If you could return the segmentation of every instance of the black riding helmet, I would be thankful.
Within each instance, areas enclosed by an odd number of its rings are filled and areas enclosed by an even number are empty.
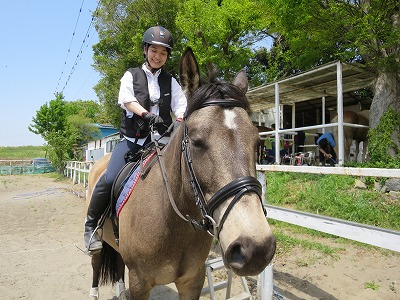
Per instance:
[[[173,47],[173,39],[171,34],[168,30],[161,26],[153,26],[155,27],[151,27],[145,31],[142,41],[142,45],[145,46],[149,44],[160,45],[166,47],[169,53]]]
[[[168,55],[170,55],[173,48],[173,39],[171,34],[168,30],[161,26],[155,26],[148,28],[145,32],[142,39],[142,45],[145,53],[144,56],[148,65],[147,54],[148,46],[151,45],[160,45],[166,47],[167,51],[168,51]],[[157,71],[157,69],[153,68],[152,71]]]

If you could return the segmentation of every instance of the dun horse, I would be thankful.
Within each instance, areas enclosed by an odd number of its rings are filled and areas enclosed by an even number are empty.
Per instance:
[[[106,222],[103,231],[103,240],[120,254],[129,271],[129,291],[132,299],[148,299],[150,291],[154,286],[175,283],[180,299],[199,299],[205,277],[205,262],[210,250],[213,237],[219,241],[222,256],[225,266],[241,276],[256,275],[263,271],[275,254],[275,238],[267,222],[261,199],[261,186],[256,177],[256,159],[255,154],[259,139],[257,128],[253,125],[249,115],[249,104],[245,96],[248,86],[247,78],[244,71],[240,71],[232,83],[201,83],[198,65],[191,49],[189,47],[182,56],[180,63],[180,81],[187,95],[188,107],[183,121],[172,135],[168,144],[156,155],[158,159],[145,178],[139,180],[119,215],[119,246],[115,242],[110,222]],[[107,156],[94,165],[90,173],[90,190],[107,166]],[[94,277],[99,274],[100,253],[92,257]],[[122,260],[105,260],[113,267]],[[123,276],[122,272],[111,278]],[[103,249],[109,249],[106,245]]]
[[[356,142],[356,156],[358,155],[360,142],[363,142],[363,156],[360,160],[365,161],[367,156],[367,140],[368,128],[361,128],[345,126],[343,130],[344,130],[344,158],[345,162],[350,160],[350,150],[353,140],[357,141]],[[369,119],[362,115],[362,114],[351,111],[343,111],[343,122],[347,123],[363,125],[369,126]],[[336,144],[338,144],[338,127],[334,127],[332,131],[335,139]],[[336,115],[331,119],[332,124],[337,122],[337,115]]]

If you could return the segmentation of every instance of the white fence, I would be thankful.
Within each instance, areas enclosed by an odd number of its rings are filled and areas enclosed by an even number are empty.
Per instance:
[[[383,228],[337,219],[320,215],[302,212],[284,208],[268,205],[265,203],[268,218],[282,221],[318,231],[335,235],[341,237],[394,251],[400,252],[400,232]],[[257,176],[262,185],[263,193],[263,199],[266,199],[266,192],[267,188],[265,171],[277,172],[275,171],[289,172],[322,174],[334,174],[343,175],[383,177],[400,178],[400,169],[357,168],[337,167],[292,166],[282,165],[257,165]],[[259,282],[258,295],[261,300],[272,300],[273,277],[272,266],[271,264],[259,275]]]
[[[71,178],[73,184],[82,184],[86,187],[88,182],[88,178],[89,172],[94,162],[68,161],[66,165],[65,172],[65,176]]]
[[[400,252],[400,232],[383,228],[361,224],[319,215],[297,211],[265,204],[267,210],[268,218],[282,221],[326,233],[394,251]],[[266,171],[277,172],[275,171],[289,172],[322,174],[336,174],[341,175],[366,176],[400,178],[400,169],[357,168],[339,167],[296,166],[282,165],[257,165],[257,176],[262,185],[263,193],[263,199],[266,199]],[[87,187],[88,174],[94,162],[90,162],[68,161],[66,168],[65,175],[71,178],[74,184],[82,184]],[[258,282],[258,297],[262,300],[271,300],[273,296],[273,268],[271,264],[259,275]]]

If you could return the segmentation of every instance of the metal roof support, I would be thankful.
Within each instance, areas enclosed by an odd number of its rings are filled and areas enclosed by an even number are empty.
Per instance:
[[[275,164],[279,164],[280,162],[280,145],[279,134],[278,132],[280,128],[279,129],[280,119],[280,104],[279,94],[280,96],[279,89],[279,84],[277,83],[275,83],[275,105],[276,109],[275,118]]]
[[[294,102],[291,106],[292,108],[292,129],[296,128],[295,120],[296,106]],[[294,153],[296,149],[295,148],[294,137],[292,140],[292,153]]]
[[[326,124],[326,103],[325,96],[323,96],[322,99],[322,123],[323,125]],[[324,135],[325,131],[325,128],[322,128],[322,132]]]
[[[344,162],[344,140],[343,119],[343,95],[342,74],[342,66],[341,61],[337,62],[337,99],[338,131],[338,141],[334,141],[337,143],[338,155],[338,162],[337,162],[339,166],[343,166]]]
[[[262,114],[263,115],[262,111],[259,111],[258,114],[258,126],[261,126],[261,119],[263,118]]]

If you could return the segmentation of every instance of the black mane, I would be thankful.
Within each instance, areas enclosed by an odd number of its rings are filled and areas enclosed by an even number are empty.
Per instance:
[[[188,100],[188,104],[185,115],[186,116],[190,115],[194,111],[202,107],[204,103],[211,99],[214,100],[223,100],[230,101],[234,102],[236,107],[242,107],[248,112],[250,112],[250,105],[245,94],[241,91],[239,87],[231,83],[225,82],[211,82],[213,83],[204,84],[199,87],[191,96]]]

